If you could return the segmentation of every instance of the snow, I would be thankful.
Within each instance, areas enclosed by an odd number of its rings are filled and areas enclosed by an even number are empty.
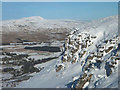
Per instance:
[[[89,81],[88,83],[87,81],[83,87],[84,88],[85,88],[89,85]]]
[[[58,57],[60,54],[60,52],[56,53],[53,53],[49,55],[50,54],[46,55],[47,54],[43,55],[37,55],[39,54],[34,55],[34,54],[28,57],[29,58],[36,60],[40,59],[41,60],[45,58]]]
[[[5,57],[10,58],[11,56],[0,55],[0,59],[4,58]]]
[[[54,67],[56,61],[49,61],[54,63],[51,63],[51,65],[47,65],[46,69],[42,71],[36,75],[34,75],[36,76],[27,81],[27,83],[21,83],[20,86],[17,87],[28,87],[28,86],[32,88],[40,87],[42,88],[46,87],[44,88],[50,88],[59,87],[57,86],[62,87],[66,87],[65,84],[66,84],[73,78],[70,76],[74,76],[79,75],[79,71],[81,70],[79,65],[75,64],[77,65],[71,65],[73,66],[69,65],[69,68],[72,68],[72,70],[66,69],[67,70],[63,70],[63,72],[57,72],[59,73],[55,72],[55,67],[54,69],[55,65]],[[35,85],[31,85],[34,83],[36,83]],[[50,69],[48,72],[47,69]],[[28,84],[27,86],[25,85]],[[43,82],[40,82],[41,81]]]
[[[80,76],[75,76],[74,78],[73,76],[73,81],[74,81],[80,78]]]
[[[0,59],[6,57],[4,55],[0,55]]]
[[[10,52],[10,53],[19,55],[22,54],[27,54],[23,52]]]
[[[63,53],[65,59],[67,60],[69,55],[72,59],[76,59],[77,61],[74,63],[70,63],[74,60],[72,60],[69,62],[62,62],[61,57],[63,56],[58,57],[58,58],[45,63],[36,65],[35,67],[44,67],[44,69],[38,73],[34,73],[36,74],[28,80],[26,81],[20,82],[20,83],[16,88],[42,88],[66,88],[70,87],[70,82],[72,82],[79,79],[80,78],[79,76],[84,74],[82,73],[87,73],[87,75],[93,74],[91,75],[93,75],[90,81],[91,82],[86,82],[83,87],[84,88],[117,88],[118,86],[118,82],[117,84],[118,79],[118,66],[116,63],[115,68],[117,68],[117,69],[113,70],[110,76],[106,76],[106,73],[107,69],[105,68],[106,64],[106,63],[110,63],[113,60],[109,59],[114,51],[112,50],[107,53],[104,53],[101,59],[99,60],[103,63],[100,64],[100,68],[98,68],[99,64],[100,63],[97,63],[96,59],[98,60],[100,59],[96,57],[91,60],[88,60],[87,57],[90,56],[95,56],[90,52],[94,52],[96,56],[97,54],[97,49],[95,45],[99,45],[104,46],[104,43],[102,42],[104,39],[104,31],[105,33],[105,39],[113,39],[113,36],[119,34],[117,33],[118,27],[118,17],[117,16],[113,16],[109,17],[93,21],[89,22],[84,22],[84,24],[81,22],[69,20],[47,20],[40,17],[35,17],[25,18],[20,20],[6,21],[3,22],[3,26],[7,24],[8,24],[8,27],[12,26],[16,28],[14,25],[16,24],[19,25],[19,24],[24,26],[25,25],[30,25],[31,22],[33,25],[34,28],[40,28],[38,27],[45,28],[55,28],[62,27],[73,28],[73,26],[75,27],[68,37],[65,41],[65,47],[63,47],[63,51],[65,51],[64,55]],[[77,44],[77,40],[82,43],[85,44],[88,36],[90,36],[91,43],[88,42],[88,45],[91,45],[83,49],[79,49],[82,47],[77,48],[76,46]],[[55,54],[46,56],[42,55],[37,55],[33,54],[32,56],[29,56],[29,58],[35,58],[35,60],[45,58],[56,56],[60,54],[61,53],[57,53]],[[63,69],[58,72],[57,73],[55,69],[56,65],[63,65],[64,67]],[[112,46],[117,47],[113,44],[105,44],[107,48],[108,47]],[[84,53],[82,52],[86,51],[85,55],[83,55],[80,59],[79,53]],[[57,43],[57,44],[53,42],[51,45],[56,46],[61,44],[59,43]],[[70,41],[74,43],[73,44],[69,44],[69,37],[72,40]],[[88,67],[87,66],[91,63],[92,63],[92,68]],[[96,36],[95,40],[91,38],[91,36]],[[78,49],[73,55],[72,50],[75,50]],[[40,44],[43,46],[49,44],[44,43]],[[103,51],[105,49],[101,49],[100,47],[99,51]],[[79,37],[79,35],[82,35],[82,37]],[[86,66],[87,68],[87,70],[85,70],[85,68]],[[120,61],[116,62],[118,63]],[[14,22],[15,24],[12,23]],[[76,41],[74,40],[77,39]],[[67,49],[64,48],[66,47]],[[83,61],[83,65],[82,63]]]

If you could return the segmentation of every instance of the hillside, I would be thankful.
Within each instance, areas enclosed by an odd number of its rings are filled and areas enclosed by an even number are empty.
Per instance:
[[[12,43],[20,42],[20,38],[22,40],[30,41],[34,41],[38,42],[54,40],[64,40],[67,34],[68,33],[72,30],[71,29],[76,27],[83,28],[86,22],[82,21],[70,20],[55,20],[45,19],[39,16],[34,16],[32,17],[24,18],[16,20],[12,20],[4,21],[2,23],[2,34],[3,44],[7,44]]]
[[[81,27],[81,24],[77,25],[76,28],[73,24],[74,27],[65,38],[64,45],[62,46],[62,50],[60,55],[58,58],[48,62],[41,64],[36,65],[35,67],[43,67],[45,68],[38,73],[37,73],[32,77],[29,80],[21,82],[17,87],[32,88],[117,88],[118,86],[118,76],[118,71],[120,56],[118,52],[119,50],[118,43],[119,45],[118,26],[118,17],[116,16],[113,16],[109,17],[89,22],[83,24],[84,27]],[[70,27],[71,28],[69,25],[68,28]]]

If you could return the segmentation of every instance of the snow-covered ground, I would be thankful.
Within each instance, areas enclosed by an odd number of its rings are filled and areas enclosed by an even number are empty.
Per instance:
[[[89,22],[80,22],[72,20],[66,20],[68,21],[62,20],[47,20],[40,17],[34,17],[26,18],[19,20],[5,21],[3,22],[3,26],[7,24],[9,28],[11,27],[16,28],[15,24],[16,25],[22,25],[22,26],[31,24],[33,27],[31,28],[45,28],[45,27],[49,28],[64,27],[69,28],[73,28],[69,35],[68,35],[62,48],[62,54],[61,57],[59,52],[48,56],[49,57],[56,56],[60,56],[56,59],[54,59],[45,63],[35,65],[35,67],[44,67],[44,69],[39,72],[34,74],[34,76],[27,80],[21,82],[15,87],[18,88],[70,88],[74,87],[91,88],[118,88],[118,77],[119,77],[118,73],[118,69],[120,60],[120,56],[118,55],[117,54],[118,50],[117,52],[119,42],[118,41],[119,39],[117,35],[118,35],[118,17],[116,16],[110,16],[112,17],[107,17],[102,19],[96,20]],[[39,59],[46,56],[38,55],[33,55],[28,57],[32,58]],[[60,45],[59,41],[57,45],[57,43],[52,43],[51,46]],[[44,43],[40,45],[44,46]],[[33,45],[36,46],[38,45]],[[83,75],[88,75],[86,76]]]

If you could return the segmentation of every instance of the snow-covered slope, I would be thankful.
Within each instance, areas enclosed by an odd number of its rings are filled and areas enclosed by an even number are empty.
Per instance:
[[[14,31],[18,30],[17,31],[21,30],[25,30],[23,29],[30,31],[39,31],[40,28],[46,29],[50,28],[48,29],[59,28],[67,28],[71,29],[69,28],[80,27],[78,28],[83,27],[83,24],[87,22],[82,21],[70,20],[59,20],[45,19],[39,16],[34,16],[32,17],[24,18],[16,20],[13,20],[3,21],[2,24],[4,31],[6,30],[9,31]]]
[[[83,27],[78,29],[79,26],[80,28],[80,24],[75,27],[70,33],[67,37],[63,46],[62,53],[62,55],[58,58],[43,64],[37,65],[37,67],[45,67],[42,71],[38,73],[33,77],[26,81],[19,83],[21,84],[16,87],[27,88],[76,88],[118,88],[118,69],[119,65],[120,57],[117,53],[118,53],[118,45],[119,41],[118,34],[118,17],[116,16],[113,16],[109,17],[97,20],[87,23]]]

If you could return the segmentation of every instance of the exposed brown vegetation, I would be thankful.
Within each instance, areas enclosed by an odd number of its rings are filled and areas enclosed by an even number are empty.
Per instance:
[[[27,41],[34,42],[32,41],[37,42],[44,42],[52,40],[50,39],[56,40],[60,40],[60,41],[65,39],[67,31],[66,33],[51,33],[51,32],[47,30],[48,31],[44,30],[41,30],[43,31],[37,31],[31,32],[33,31],[29,32],[25,32],[21,31],[17,32],[18,31],[4,32],[3,30],[2,37],[2,44],[6,44],[13,43],[22,42],[22,40],[25,41],[23,40]]]
[[[83,75],[79,80],[76,86],[76,89],[78,90],[82,90],[82,89],[86,82],[90,82],[91,78],[92,78],[92,74],[91,74],[87,76],[87,74],[85,72]]]
[[[104,51],[107,53],[114,48],[113,47],[112,45],[111,47],[110,47]]]
[[[56,72],[60,71],[63,67],[64,66],[60,65],[56,67]]]
[[[85,51],[84,50],[80,57],[80,58],[84,57],[82,56],[87,52]]]

